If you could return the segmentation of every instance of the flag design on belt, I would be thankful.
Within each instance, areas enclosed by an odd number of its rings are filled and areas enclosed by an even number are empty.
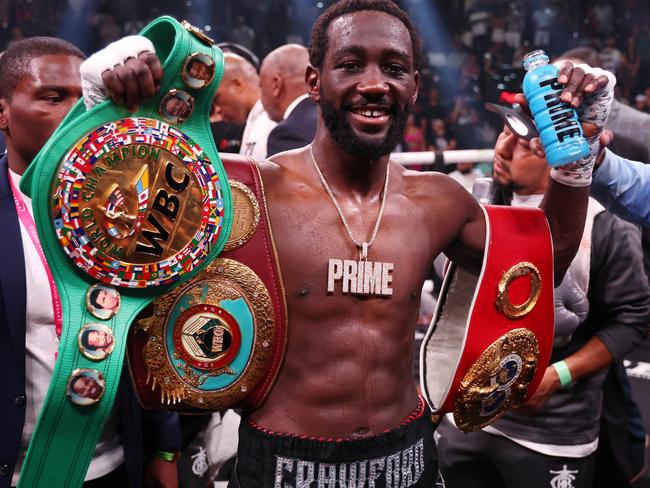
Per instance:
[[[149,201],[149,170],[147,165],[145,164],[142,169],[135,184],[135,188],[138,198],[138,215],[136,220],[135,229],[139,229],[142,225],[143,220],[145,216]]]
[[[122,239],[133,233],[132,229],[131,232],[123,234],[117,226],[122,217],[128,217],[128,212],[124,204],[125,200],[124,194],[116,184],[105,203],[106,224],[106,229],[109,235],[118,239]]]
[[[169,284],[175,281],[179,275],[192,270],[201,264],[218,238],[225,212],[223,205],[223,188],[216,167],[219,163],[218,158],[214,163],[194,140],[177,128],[158,120],[139,117],[130,117],[100,126],[80,139],[65,155],[55,181],[55,192],[51,199],[52,219],[59,242],[67,255],[81,268],[99,280],[119,286],[138,287]],[[166,150],[178,158],[195,177],[201,194],[202,203],[201,222],[192,240],[175,254],[160,262],[136,267],[118,257],[122,251],[114,246],[109,253],[104,248],[100,249],[93,241],[93,231],[86,230],[80,211],[80,199],[88,193],[83,190],[86,179],[99,163],[103,168],[114,165],[105,161],[108,153],[136,144],[147,144]],[[127,237],[140,229],[148,212],[150,193],[149,163],[144,163],[131,187],[109,187],[109,195],[103,203],[106,218],[102,220],[108,234],[114,238],[120,235]],[[136,195],[138,200],[137,215],[129,204]]]

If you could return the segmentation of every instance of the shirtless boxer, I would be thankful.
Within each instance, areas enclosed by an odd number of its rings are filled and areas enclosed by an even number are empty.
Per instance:
[[[289,346],[275,385],[261,408],[244,416],[240,429],[240,444],[234,486],[336,486],[422,486],[432,486],[437,472],[430,418],[418,397],[411,371],[413,340],[421,290],[429,264],[442,251],[461,266],[475,271],[480,267],[485,237],[485,224],[481,208],[461,186],[442,174],[412,172],[389,160],[390,153],[402,136],[404,124],[418,94],[420,51],[418,39],[410,19],[389,0],[345,0],[330,7],[314,25],[306,81],[309,94],[320,106],[316,136],[311,146],[278,155],[260,165],[284,282],[289,316]],[[553,234],[557,280],[561,278],[577,249],[584,221],[589,187],[572,187],[570,170],[551,179],[543,205]],[[568,68],[566,93],[581,100],[583,94],[599,91],[608,81]],[[358,260],[365,251],[368,263],[362,273],[378,272],[381,279],[356,286],[357,271],[345,265],[342,260]],[[129,104],[137,100],[137,90],[117,94]],[[103,77],[108,89],[118,73],[106,72]]]

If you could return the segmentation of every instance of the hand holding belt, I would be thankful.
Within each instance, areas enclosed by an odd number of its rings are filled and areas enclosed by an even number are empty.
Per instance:
[[[32,195],[35,219],[41,242],[61,296],[64,323],[58,357],[50,386],[22,469],[19,487],[48,486],[81,487],[104,423],[110,412],[119,381],[129,326],[140,310],[165,290],[196,275],[221,251],[229,235],[232,219],[230,189],[211,135],[208,118],[214,93],[223,73],[223,55],[199,30],[163,16],[146,27],[142,34],[152,41],[163,64],[164,75],[159,93],[132,115],[108,100],[85,112],[81,100],[71,111],[37,157],[21,181],[22,190]]]

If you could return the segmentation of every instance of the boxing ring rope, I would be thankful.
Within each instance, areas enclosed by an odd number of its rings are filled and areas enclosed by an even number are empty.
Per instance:
[[[462,162],[491,163],[493,159],[494,149],[472,149],[470,150],[428,151],[416,152],[400,152],[391,154],[391,160],[399,163],[405,166],[427,164],[434,164],[440,161],[446,165],[456,164]]]

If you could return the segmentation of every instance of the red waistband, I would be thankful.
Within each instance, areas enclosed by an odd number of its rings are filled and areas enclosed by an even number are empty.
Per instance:
[[[274,431],[260,426],[248,418],[247,422],[249,426],[267,435],[290,437],[307,440],[323,442],[344,442],[358,440],[357,438],[340,438],[312,436],[296,434]],[[419,397],[417,407],[409,413],[400,424],[393,428],[384,430],[383,433],[387,433],[409,424],[421,418],[425,410],[425,403],[421,396]]]

